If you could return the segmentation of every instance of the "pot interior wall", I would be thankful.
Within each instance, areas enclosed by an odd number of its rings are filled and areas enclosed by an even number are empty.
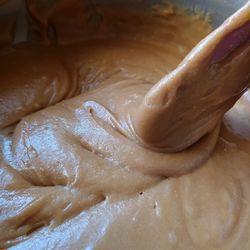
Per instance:
[[[174,4],[183,6],[188,9],[191,13],[199,11],[209,12],[214,28],[218,27],[225,19],[242,6],[250,0],[81,0],[86,1],[92,4],[96,4],[100,3],[102,4],[124,6],[135,9],[146,9],[154,5],[169,2]],[[0,5],[0,16],[7,16],[16,13],[17,18],[15,30],[14,44],[27,40],[27,28],[25,4],[25,0],[1,0],[4,4]]]

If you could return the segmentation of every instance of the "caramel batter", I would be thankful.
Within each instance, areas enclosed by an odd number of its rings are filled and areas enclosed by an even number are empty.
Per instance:
[[[177,153],[166,153],[141,143],[140,137],[135,134],[127,116],[126,110],[137,110],[140,102],[153,85],[173,70],[196,44],[212,30],[202,16],[191,17],[174,7],[160,8],[150,11],[136,11],[96,6],[91,16],[82,15],[81,0],[68,16],[76,16],[68,25],[63,18],[68,1],[64,0],[62,5],[40,10],[34,1],[28,1],[31,16],[40,22],[31,23],[30,30],[31,39],[43,38],[46,43],[51,41],[53,34],[47,32],[52,25],[58,38],[56,44],[45,45],[23,44],[1,52],[0,71],[0,141],[1,148],[0,161],[0,247],[5,248],[11,246],[15,249],[197,249],[249,249],[250,219],[250,141],[250,126],[248,118],[248,108],[249,102],[247,93],[225,117],[223,125],[213,126],[211,131],[187,149]],[[73,38],[82,42],[66,44]]]

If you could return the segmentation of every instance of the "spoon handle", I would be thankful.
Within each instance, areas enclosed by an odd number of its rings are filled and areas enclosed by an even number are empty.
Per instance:
[[[192,145],[212,130],[221,120],[225,112],[229,110],[242,95],[250,82],[250,0],[246,5],[223,23],[218,29],[213,32],[196,46],[176,69],[153,86],[146,95],[140,106],[134,114],[134,130],[144,143],[157,150],[172,152],[180,151]]]

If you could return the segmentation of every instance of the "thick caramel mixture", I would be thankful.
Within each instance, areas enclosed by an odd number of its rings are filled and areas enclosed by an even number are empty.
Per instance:
[[[247,93],[226,116],[222,129],[218,126],[192,146],[178,153],[166,153],[140,141],[127,117],[126,110],[137,109],[140,101],[154,84],[174,69],[194,46],[212,30],[201,16],[190,17],[174,8],[157,8],[151,11],[135,11],[97,6],[91,17],[81,15],[80,1],[74,1],[76,15],[68,14],[74,20],[69,24],[64,21],[65,14],[63,5],[44,13],[33,1],[27,1],[32,15],[36,20],[30,30],[31,38],[43,37],[47,42],[56,34],[58,38],[57,45],[19,45],[14,48],[2,50],[0,57],[0,151],[0,247],[5,248],[11,246],[15,249],[193,249],[249,249],[250,243],[250,146],[249,102]],[[79,32],[83,27],[85,32],[81,36],[81,42],[66,44],[69,37],[79,40]],[[48,33],[49,26],[54,28]],[[62,11],[57,13],[54,9]]]

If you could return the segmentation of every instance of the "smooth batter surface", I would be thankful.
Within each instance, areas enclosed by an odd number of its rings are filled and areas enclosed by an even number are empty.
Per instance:
[[[226,116],[222,128],[217,128],[186,150],[173,154],[153,150],[149,147],[142,146],[139,139],[127,133],[130,129],[121,117],[114,114],[120,114],[136,100],[141,100],[150,88],[166,74],[172,71],[197,42],[210,32],[211,28],[201,16],[190,17],[172,7],[158,8],[149,12],[143,12],[97,7],[93,18],[83,16],[80,11],[74,20],[87,32],[81,36],[82,42],[64,45],[72,35],[71,26],[58,30],[63,19],[53,12],[36,12],[36,5],[30,3],[30,8],[41,24],[30,27],[32,36],[39,34],[46,41],[50,40],[45,23],[52,23],[59,38],[56,45],[22,45],[0,52],[0,125],[1,129],[0,204],[0,247],[5,248],[12,245],[14,249],[192,249],[250,249],[250,219],[250,129],[247,93]],[[55,8],[63,10],[63,5]],[[75,32],[78,39],[79,32]]]

